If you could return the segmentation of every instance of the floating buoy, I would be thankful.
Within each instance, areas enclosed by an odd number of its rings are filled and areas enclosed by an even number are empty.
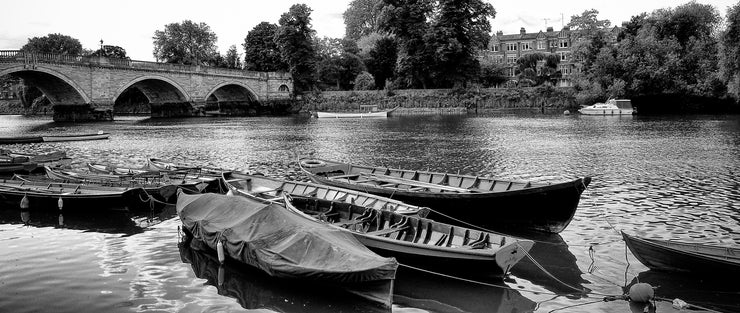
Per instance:
[[[219,262],[222,264],[224,263],[225,259],[222,241],[220,240],[218,240],[217,245],[217,254]]]
[[[570,111],[568,110],[566,110],[562,113],[565,115],[570,115]]]
[[[629,293],[629,297],[631,301],[638,302],[642,302],[642,303],[650,301],[654,296],[654,291],[653,287],[649,284],[645,283],[637,283],[630,287]]]
[[[60,226],[64,226],[64,221],[63,214],[59,214],[58,221],[58,225]]]
[[[232,190],[230,189],[229,189],[226,194],[228,196],[233,196],[234,194]]]
[[[63,205],[64,205],[62,197],[59,197],[58,202],[58,207],[60,211],[63,209]]]
[[[22,210],[20,213],[21,217],[21,221],[25,224],[28,224],[30,219],[30,211],[26,210]]]
[[[26,193],[24,195],[20,202],[20,208],[23,209],[29,209],[29,200]]]

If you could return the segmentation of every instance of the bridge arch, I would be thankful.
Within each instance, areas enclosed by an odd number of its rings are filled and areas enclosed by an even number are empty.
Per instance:
[[[137,89],[146,96],[150,103],[181,103],[190,101],[190,97],[183,87],[173,80],[163,76],[153,75],[146,75],[134,79],[127,83],[117,90],[113,98],[114,102],[126,91],[130,88],[135,88]]]
[[[74,104],[78,105],[91,103],[91,99],[76,82],[65,75],[57,71],[39,66],[29,69],[22,66],[16,66],[0,70],[0,76],[13,75],[21,78],[40,90],[53,105],[62,104]]]
[[[255,92],[247,85],[241,82],[235,81],[227,81],[219,84],[212,88],[206,95],[204,101],[208,102],[210,100],[215,99],[220,102],[226,101],[231,102],[256,102],[258,99]]]

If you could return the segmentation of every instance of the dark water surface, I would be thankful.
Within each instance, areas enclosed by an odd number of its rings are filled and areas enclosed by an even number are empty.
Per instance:
[[[658,286],[657,295],[727,312],[740,312],[740,288],[734,280],[719,273],[713,277],[695,277],[650,271],[629,254],[614,227],[649,236],[740,247],[740,118],[736,116],[649,117],[641,116],[606,117],[529,115],[483,116],[412,116],[373,120],[318,120],[305,117],[156,120],[136,117],[118,117],[116,122],[89,124],[60,124],[44,119],[0,115],[0,136],[110,131],[112,139],[103,141],[12,145],[0,147],[21,152],[67,151],[78,168],[90,161],[142,166],[149,156],[245,170],[256,170],[275,177],[299,177],[294,156],[314,152],[319,157],[360,163],[478,174],[541,181],[559,181],[579,176],[595,177],[585,192],[573,221],[561,235],[539,236],[532,254],[559,282],[528,261],[520,262],[506,280],[482,285],[429,275],[406,268],[399,269],[393,311],[402,312],[643,312],[623,301],[602,302],[603,295],[624,294],[626,286],[639,281]],[[0,312],[226,312],[248,310],[264,312],[375,312],[379,310],[347,296],[274,280],[232,263],[221,269],[210,255],[178,243],[178,220],[170,210],[142,217],[119,213],[96,216],[63,216],[64,227],[58,227],[58,216],[32,212],[29,226],[23,225],[19,211],[4,207],[0,212]],[[658,302],[657,312],[673,312],[670,303]],[[584,295],[571,288],[588,290]]]

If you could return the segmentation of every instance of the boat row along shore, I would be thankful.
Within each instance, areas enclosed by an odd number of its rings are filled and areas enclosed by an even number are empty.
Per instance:
[[[538,264],[529,252],[538,245],[547,244],[520,234],[535,233],[553,234],[562,232],[572,220],[582,194],[591,182],[591,177],[581,177],[556,183],[517,181],[481,176],[360,165],[315,158],[301,158],[297,166],[307,179],[303,181],[279,179],[253,173],[187,164],[150,157],[145,166],[123,166],[89,162],[84,169],[70,167],[70,159],[62,152],[34,155],[1,150],[0,158],[0,201],[5,206],[27,211],[96,212],[111,210],[145,212],[174,206],[182,224],[183,244],[205,250],[220,262],[246,264],[278,279],[309,281],[337,286],[384,308],[391,308],[396,271],[401,265],[445,275],[483,280],[501,280],[524,258]],[[740,273],[740,251],[735,249],[648,239],[623,232],[624,239],[634,255],[650,269],[693,273],[698,268],[721,267],[733,275]],[[642,290],[622,298],[643,299]]]

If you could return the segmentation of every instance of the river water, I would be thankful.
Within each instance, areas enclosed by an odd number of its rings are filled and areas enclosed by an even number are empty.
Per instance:
[[[78,168],[91,161],[141,167],[149,156],[236,169],[258,171],[270,176],[300,179],[295,156],[313,153],[323,158],[404,168],[415,168],[551,182],[582,176],[593,176],[571,224],[560,235],[540,236],[531,254],[551,275],[546,274],[531,261],[521,261],[504,281],[467,282],[400,268],[396,284],[393,312],[640,312],[644,309],[622,301],[602,302],[603,296],[623,294],[630,285],[638,281],[657,286],[656,295],[726,312],[740,312],[740,286],[720,273],[713,277],[698,277],[649,271],[628,252],[616,228],[647,236],[740,247],[740,116],[714,116],[666,117],[640,116],[605,117],[519,114],[490,116],[408,116],[371,120],[318,120],[303,116],[287,117],[160,119],[118,116],[115,122],[87,124],[59,124],[43,118],[0,116],[0,136],[108,131],[112,138],[103,141],[12,145],[0,147],[21,152],[67,151]],[[115,213],[86,216],[65,215],[61,228],[57,216],[33,212],[25,226],[18,210],[5,207],[0,212],[0,312],[229,312],[247,310],[262,312],[374,312],[378,309],[344,295],[267,278],[257,272],[231,264],[220,270],[211,255],[179,243],[178,220],[171,210],[143,216]],[[670,303],[657,301],[657,312],[673,312]]]

